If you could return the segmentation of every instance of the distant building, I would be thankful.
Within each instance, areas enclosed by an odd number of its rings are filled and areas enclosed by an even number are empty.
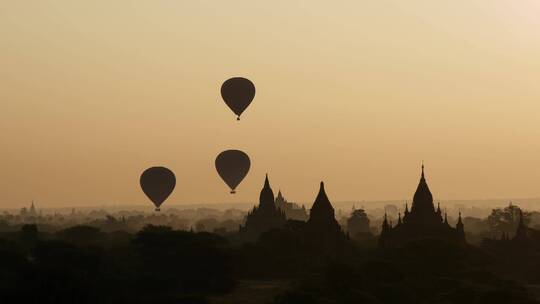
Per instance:
[[[322,241],[335,238],[342,238],[344,235],[339,224],[335,218],[335,212],[328,198],[324,188],[324,183],[320,182],[320,190],[310,211],[309,218],[305,227],[308,234],[309,234],[317,239]]]
[[[29,208],[23,207],[20,211],[20,216],[25,220],[34,220],[39,215],[34,203],[33,199]]]
[[[385,248],[390,247],[398,247],[408,242],[420,239],[431,238],[443,239],[451,241],[461,242],[465,242],[465,237],[464,228],[460,212],[457,226],[454,228],[449,225],[445,213],[444,219],[439,205],[436,210],[433,203],[433,198],[426,181],[424,174],[424,168],[423,164],[420,181],[414,196],[410,212],[406,204],[403,217],[399,214],[397,225],[393,226],[389,223],[386,214],[382,226],[381,234],[379,238],[379,247]]]
[[[525,226],[523,213],[520,209],[520,217],[519,221],[514,238],[511,240],[515,243],[518,243],[524,245],[530,244],[531,240],[529,230],[529,229],[526,225]],[[508,238],[507,235],[506,238]]]
[[[277,196],[275,202],[276,207],[283,211],[284,211],[287,219],[291,219],[295,220],[306,221],[309,217],[309,216],[304,205],[301,207],[294,203],[287,201],[283,196],[281,191],[279,191]]]
[[[268,176],[266,177],[263,188],[260,193],[259,201],[259,205],[254,207],[247,215],[245,225],[240,227],[240,232],[243,233],[246,239],[256,239],[261,234],[274,228],[283,227],[286,221],[286,217],[283,211],[276,207],[274,199],[274,195],[269,183]]]
[[[35,207],[34,201],[32,199],[31,205],[29,211],[29,216],[36,216],[38,215]]]

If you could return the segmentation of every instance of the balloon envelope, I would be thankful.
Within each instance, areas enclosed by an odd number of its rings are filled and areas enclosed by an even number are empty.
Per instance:
[[[232,111],[238,116],[238,121],[240,118],[240,116],[249,105],[252,101],[255,95],[255,87],[253,83],[249,80],[245,78],[239,77],[235,77],[227,80],[222,84],[221,91],[222,98]]]
[[[140,178],[140,184],[143,191],[156,207],[156,211],[159,211],[159,208],[163,202],[167,199],[174,189],[175,188],[176,180],[174,173],[170,170],[164,167],[151,167],[143,172]]]
[[[250,167],[250,160],[247,154],[241,151],[237,150],[226,150],[218,155],[215,161],[216,170],[220,176],[231,189],[231,193],[235,193],[236,188],[245,177],[249,171]]]

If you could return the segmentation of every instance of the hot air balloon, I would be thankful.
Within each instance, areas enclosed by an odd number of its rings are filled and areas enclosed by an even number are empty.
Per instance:
[[[143,172],[140,178],[140,184],[143,191],[146,195],[153,203],[156,207],[155,211],[160,211],[160,207],[162,203],[166,200],[175,188],[176,180],[174,173],[170,170],[164,167],[151,167]]]
[[[236,188],[245,177],[250,169],[250,161],[249,156],[245,153],[241,151],[237,150],[227,150],[220,153],[217,157],[215,161],[216,170],[220,176],[231,189],[230,193],[234,194]]]
[[[223,99],[227,105],[237,116],[237,120],[240,120],[240,116],[244,111],[248,107],[252,101],[255,95],[255,87],[253,83],[249,80],[245,78],[239,77],[235,77],[227,80],[222,84],[221,89],[221,94]]]

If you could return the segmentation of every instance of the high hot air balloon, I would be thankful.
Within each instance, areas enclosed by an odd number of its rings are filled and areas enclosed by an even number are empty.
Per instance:
[[[249,80],[245,78],[239,77],[235,77],[227,80],[222,84],[221,89],[221,94],[223,99],[228,106],[237,116],[237,120],[240,120],[240,116],[244,111],[248,107],[252,101],[255,95],[255,87],[253,83]]]
[[[143,191],[156,207],[155,211],[160,211],[160,207],[162,203],[166,200],[175,188],[176,180],[174,173],[170,170],[164,167],[151,167],[143,172],[140,178],[140,184]]]
[[[220,176],[230,188],[233,195],[236,188],[245,177],[250,169],[250,160],[247,154],[241,151],[237,150],[227,150],[220,153],[217,157],[215,161],[216,170]]]

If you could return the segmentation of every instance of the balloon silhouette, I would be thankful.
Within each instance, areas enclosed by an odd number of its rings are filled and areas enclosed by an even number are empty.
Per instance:
[[[227,150],[220,153],[217,157],[215,161],[216,170],[220,176],[230,188],[232,194],[236,193],[235,190],[236,188],[246,176],[250,168],[250,160],[247,154],[241,151],[237,150]]]
[[[153,202],[156,207],[155,211],[160,211],[160,207],[162,203],[166,200],[175,188],[176,180],[174,173],[170,170],[164,167],[151,167],[143,172],[140,178],[140,184],[143,191],[149,199]]]
[[[249,80],[245,78],[239,77],[235,77],[227,80],[222,84],[221,89],[221,94],[223,99],[227,105],[237,116],[237,120],[240,120],[240,116],[244,111],[248,107],[252,101],[255,95],[255,87],[253,83]]]

